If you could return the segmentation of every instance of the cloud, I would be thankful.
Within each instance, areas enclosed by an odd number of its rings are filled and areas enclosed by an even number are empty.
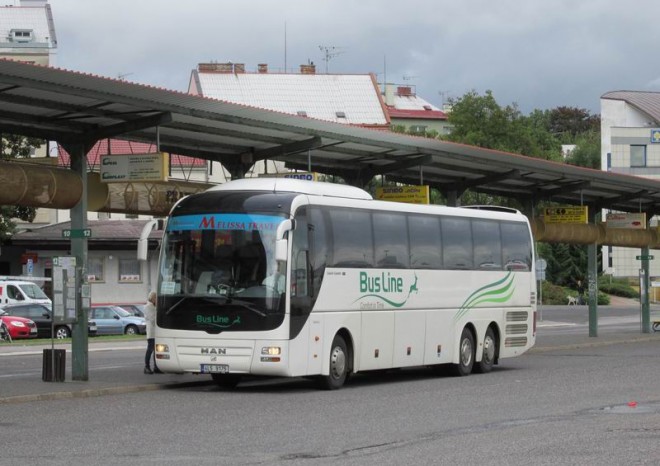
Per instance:
[[[472,89],[482,92],[490,88],[502,106],[517,101],[522,111],[575,105],[599,112],[599,96],[612,89],[657,87],[660,73],[655,56],[660,37],[655,19],[660,13],[660,3],[654,0],[631,0],[624,6],[615,0],[550,0],[543,2],[523,0],[486,1],[411,0],[404,2],[389,0],[253,0],[238,2],[211,0],[190,0],[186,2],[170,0],[103,0],[83,2],[76,0],[50,0],[59,41],[58,66],[114,77],[128,72],[131,80],[186,91],[191,70],[200,62],[214,60],[246,63],[246,69],[254,71],[258,63],[268,63],[271,70],[293,69],[308,61],[316,62],[319,72],[353,73],[374,72],[380,80],[403,83],[406,75],[422,97],[439,105],[442,91],[457,97]],[[321,46],[336,47],[327,62]]]

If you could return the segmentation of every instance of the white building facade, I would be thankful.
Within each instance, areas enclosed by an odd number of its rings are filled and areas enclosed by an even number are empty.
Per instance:
[[[616,91],[604,94],[601,98],[601,168],[605,171],[660,180],[660,92]],[[640,249],[603,246],[603,266],[615,276],[624,277],[635,277],[639,275],[640,261],[635,258],[640,255]],[[650,254],[656,256],[650,263],[650,274],[654,276],[660,275],[660,254]],[[650,219],[650,228],[657,228],[657,218]]]

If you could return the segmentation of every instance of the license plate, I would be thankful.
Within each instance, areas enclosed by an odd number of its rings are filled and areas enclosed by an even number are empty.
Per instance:
[[[226,364],[201,364],[201,373],[209,374],[218,373],[223,374],[229,372],[229,366]]]

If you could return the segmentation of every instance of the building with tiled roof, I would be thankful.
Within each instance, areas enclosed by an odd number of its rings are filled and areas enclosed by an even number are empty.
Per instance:
[[[128,219],[122,221],[108,220],[89,220],[86,226],[92,231],[88,243],[87,281],[93,283],[92,304],[111,303],[144,303],[149,291],[155,288],[157,277],[157,250],[163,232],[159,230],[152,230],[149,236],[149,260],[144,262],[137,261],[137,241],[148,220]],[[34,277],[44,277],[52,267],[53,257],[69,255],[70,240],[63,238],[63,231],[71,228],[70,221],[27,229],[15,235],[12,239],[12,243],[15,248],[25,248],[24,258],[29,256],[34,262]],[[16,257],[16,262],[20,261],[21,257]],[[19,270],[13,274],[22,274]],[[43,288],[48,288],[46,283]]]
[[[451,128],[448,122],[447,114],[429,102],[417,95],[414,87],[409,85],[397,85],[389,83],[385,85],[384,97],[385,107],[390,119],[392,126],[401,126],[405,128],[407,132],[423,135],[434,131],[441,135],[448,134]]]
[[[5,58],[47,66],[53,66],[57,47],[57,41],[51,9],[46,0],[21,0],[19,6],[12,5],[0,6],[0,59]]]
[[[601,96],[601,166],[602,170],[660,180],[660,92],[634,91],[612,91]],[[640,263],[636,258],[639,254],[639,249],[604,246],[603,251],[604,264],[615,276],[632,277],[638,276]],[[651,275],[660,276],[660,256],[649,262]],[[651,225],[657,225],[657,217],[651,220]]]
[[[270,72],[267,65],[260,63],[256,72],[246,72],[244,64],[222,63],[202,63],[192,72],[189,87],[189,93],[259,108],[305,117],[345,124],[382,129],[390,129],[390,120],[384,106],[374,74],[317,74],[315,64],[301,65],[300,73],[286,73]]]

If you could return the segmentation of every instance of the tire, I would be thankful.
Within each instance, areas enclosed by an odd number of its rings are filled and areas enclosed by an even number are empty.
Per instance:
[[[128,335],[138,335],[139,333],[139,329],[134,325],[128,325],[125,330],[125,334]]]
[[[55,328],[55,338],[58,339],[62,339],[69,338],[71,337],[71,333],[70,329],[66,326],[59,326]]]
[[[467,376],[472,372],[475,356],[475,352],[474,337],[471,331],[466,326],[462,332],[459,344],[459,364],[452,364],[452,373],[456,376]]]
[[[483,352],[481,361],[477,362],[473,370],[478,373],[487,373],[491,371],[495,362],[497,355],[497,349],[498,343],[493,330],[489,327],[485,335],[483,345]]]
[[[232,389],[236,387],[241,380],[241,376],[236,374],[210,374],[213,380],[220,388],[227,389]]]
[[[344,384],[348,375],[349,359],[349,355],[346,343],[342,336],[336,335],[333,340],[330,353],[330,363],[329,374],[326,376],[321,376],[319,380],[321,388],[328,390],[333,390],[341,388]]]

